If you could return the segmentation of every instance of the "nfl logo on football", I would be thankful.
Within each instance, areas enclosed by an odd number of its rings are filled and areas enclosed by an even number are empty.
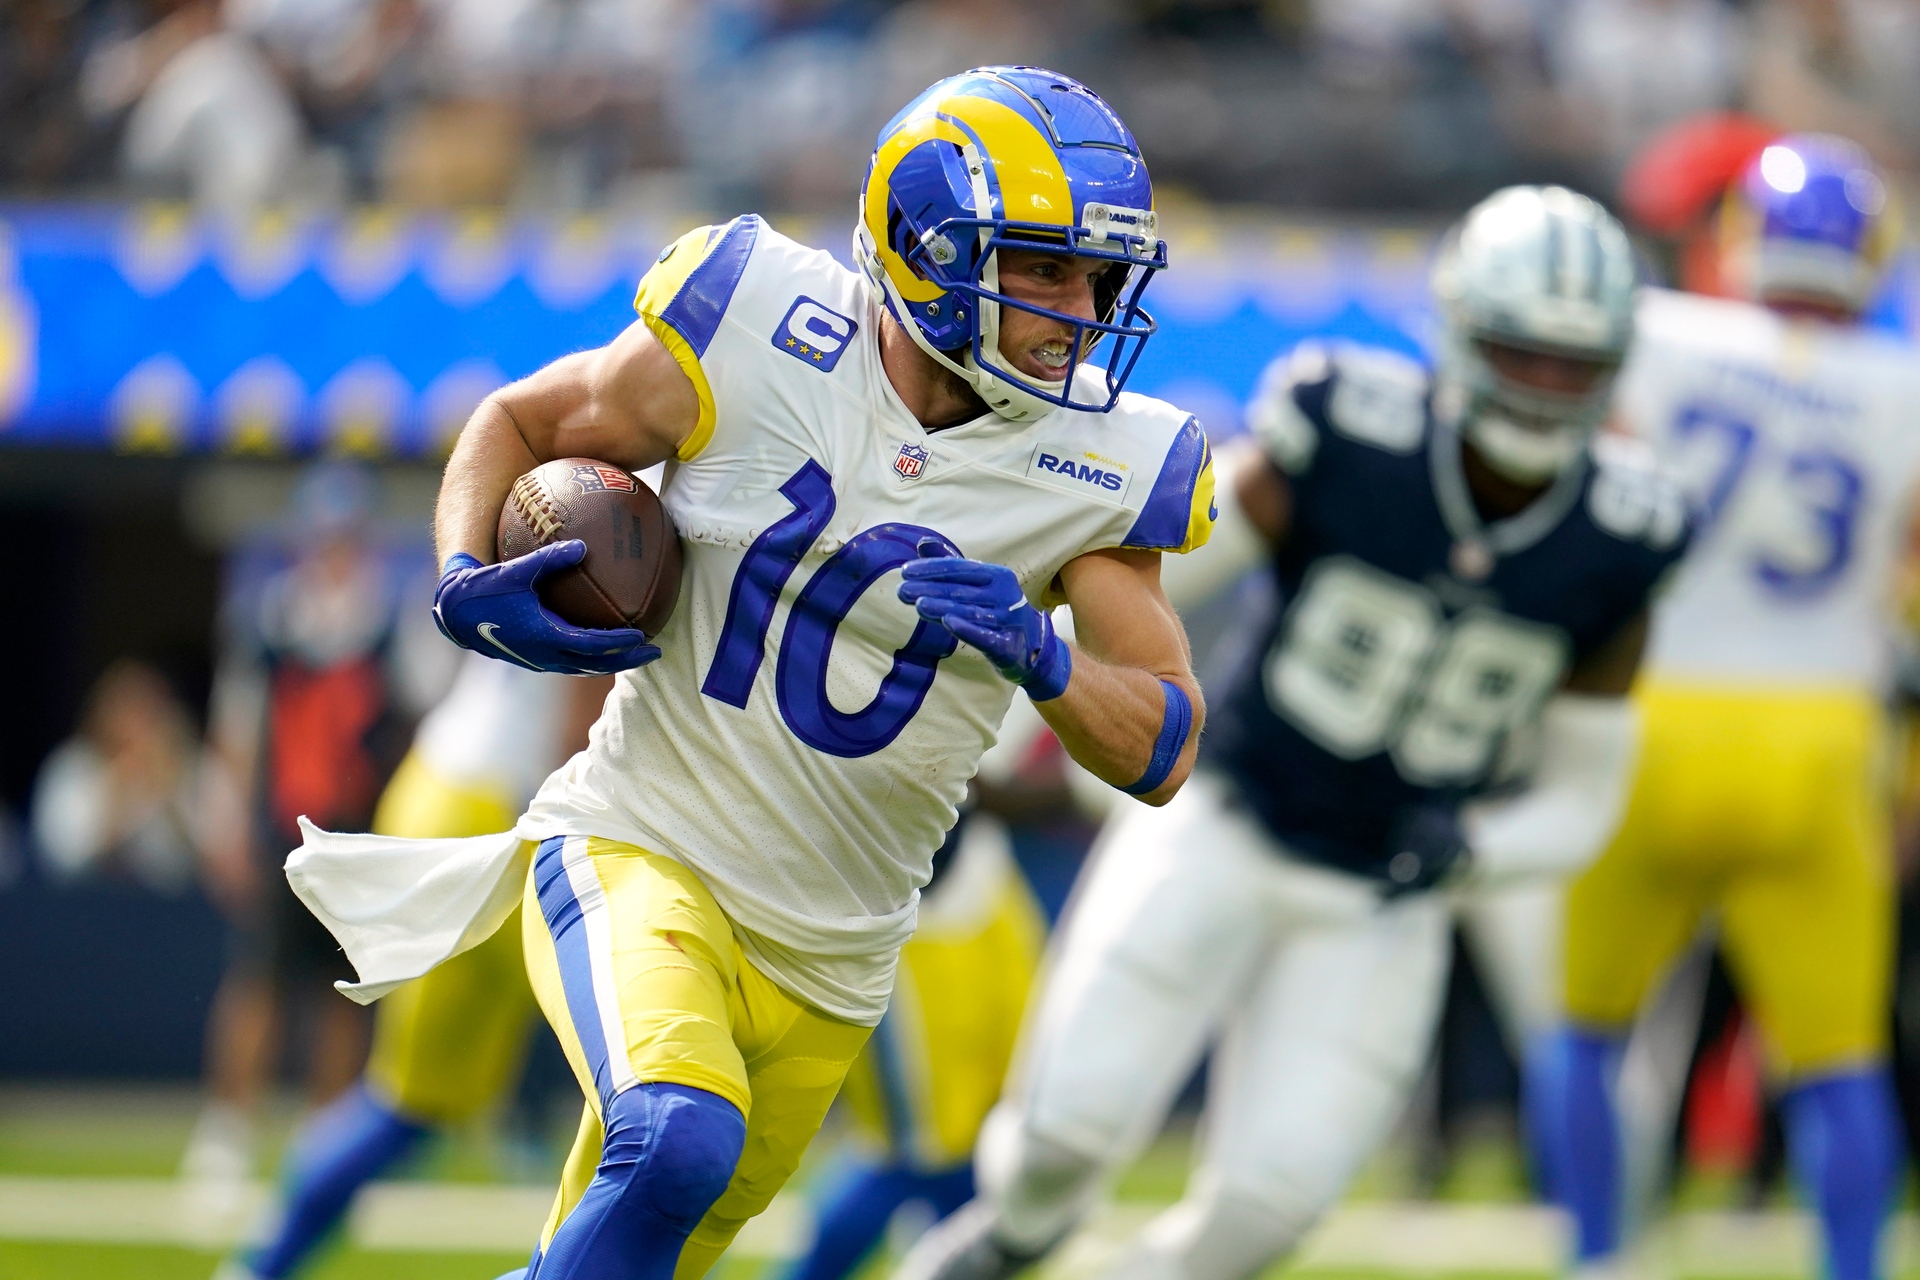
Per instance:
[[[912,443],[902,444],[894,463],[894,469],[902,478],[911,480],[920,476],[930,455],[926,447]]]
[[[630,476],[618,468],[589,464],[576,466],[572,470],[572,481],[584,492],[635,492],[638,483]]]

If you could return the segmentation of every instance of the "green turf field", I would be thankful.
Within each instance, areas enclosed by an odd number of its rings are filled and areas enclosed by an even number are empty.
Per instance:
[[[173,1247],[0,1241],[0,1275],[10,1280],[182,1280],[207,1280],[220,1260],[219,1253]],[[309,1272],[310,1280],[486,1280],[526,1262],[525,1255],[449,1254],[439,1255],[389,1251],[366,1251],[348,1248],[336,1251]]]
[[[0,1280],[207,1280],[223,1255],[220,1246],[257,1207],[206,1233],[182,1225],[183,1190],[173,1177],[197,1102],[188,1090],[48,1089],[0,1088]],[[1530,1279],[1549,1276],[1560,1249],[1555,1221],[1526,1205],[1522,1169],[1511,1135],[1496,1129],[1461,1145],[1441,1169],[1402,1142],[1390,1147],[1364,1173],[1347,1204],[1282,1272],[1292,1280]],[[302,1280],[487,1280],[523,1264],[551,1192],[560,1146],[572,1128],[556,1119],[552,1150],[511,1146],[481,1130],[443,1142],[397,1182],[375,1188],[344,1234]],[[1815,1272],[1807,1223],[1789,1213],[1727,1214],[1734,1188],[1695,1180],[1683,1192],[1690,1214],[1663,1225],[1648,1252],[1648,1280],[1782,1280]],[[1092,1280],[1119,1241],[1182,1191],[1190,1156],[1190,1133],[1178,1128],[1159,1140],[1117,1186],[1114,1206],[1055,1257],[1046,1280]],[[845,1153],[831,1124],[787,1195],[752,1225],[713,1280],[774,1280],[807,1236],[806,1194]],[[1910,1220],[1895,1233],[1900,1275],[1920,1280]],[[277,1113],[262,1141],[263,1158],[273,1158],[297,1116],[290,1106]],[[883,1280],[886,1259],[879,1257],[860,1280]]]

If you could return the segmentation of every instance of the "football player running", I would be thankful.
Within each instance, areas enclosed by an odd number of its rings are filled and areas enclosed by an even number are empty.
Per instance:
[[[489,398],[465,428],[446,470],[435,527],[446,566],[435,608],[448,634],[471,649],[556,670],[622,672],[587,750],[551,778],[518,826],[519,850],[462,890],[488,908],[446,930],[455,947],[492,918],[500,875],[527,866],[523,919],[531,983],[588,1096],[580,1134],[529,1272],[540,1277],[698,1277],[789,1177],[886,1002],[931,860],[1018,684],[1076,759],[1106,781],[1162,804],[1185,782],[1204,712],[1183,630],[1157,585],[1159,554],[1198,546],[1212,527],[1212,470],[1206,436],[1191,415],[1121,389],[1152,329],[1140,292],[1166,260],[1139,147],[1110,107],[1078,82],[1034,68],[998,67],[942,80],[884,127],[859,200],[853,273],[749,216],[691,232],[667,248],[638,289],[638,322],[605,348],[568,357]],[[539,608],[534,584],[583,553],[575,542],[493,566],[494,524],[514,478],[540,462],[575,454],[636,469],[670,459],[662,496],[685,546],[682,598],[661,635],[576,630]],[[363,984],[407,966],[360,949]],[[328,840],[311,836],[290,875],[327,863]],[[1047,609],[1072,604],[1078,640],[1056,636]],[[390,847],[399,859],[467,853]]]
[[[1893,881],[1882,760],[1892,666],[1890,581],[1920,461],[1912,407],[1920,401],[1920,363],[1910,343],[1857,325],[1897,239],[1886,186],[1862,150],[1837,138],[1799,134],[1769,144],[1728,195],[1726,269],[1751,302],[1647,290],[1639,310],[1640,337],[1617,396],[1624,423],[1653,442],[1690,489],[1700,524],[1699,544],[1657,612],[1642,691],[1644,746],[1626,815],[1609,849],[1569,887],[1565,960],[1567,1030],[1551,1072],[1562,1087],[1551,1126],[1557,1180],[1578,1224],[1577,1263],[1602,1272],[1620,1258],[1622,1181],[1612,1081],[1634,1015],[1708,915],[1716,917],[1721,948],[1759,1026],[1778,1082],[1792,1163],[1825,1227],[1827,1274],[1841,1280],[1878,1276],[1877,1240],[1898,1179],[1897,1118],[1886,1067]]]
[[[1447,339],[1434,379],[1398,355],[1358,347],[1304,348],[1269,370],[1250,413],[1258,453],[1238,465],[1220,536],[1263,549],[1276,595],[1247,625],[1230,678],[1214,688],[1214,725],[1190,785],[1165,809],[1135,809],[1108,836],[1078,890],[1009,1095],[985,1128],[975,1162],[981,1196],[923,1239],[896,1274],[914,1280],[999,1280],[1041,1257],[1085,1214],[1101,1183],[1155,1133],[1178,1090],[1216,1037],[1201,1155],[1184,1199],[1132,1240],[1113,1273],[1159,1280],[1241,1280],[1288,1250],[1334,1201],[1400,1111],[1427,1053],[1444,983],[1450,914],[1441,886],[1553,873],[1591,858],[1612,830],[1632,757],[1634,716],[1624,697],[1645,635],[1647,593],[1682,550],[1686,517],[1678,491],[1593,441],[1632,331],[1633,257],[1623,230],[1592,201],[1561,188],[1516,187],[1489,197],[1454,230],[1435,268]],[[1517,758],[1531,762],[1531,788],[1508,801],[1479,800]]]

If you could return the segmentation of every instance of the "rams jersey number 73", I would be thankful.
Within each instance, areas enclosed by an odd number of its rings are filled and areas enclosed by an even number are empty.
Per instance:
[[[1204,541],[1212,524],[1212,460],[1199,422],[1161,401],[1125,392],[1106,414],[1063,408],[1024,424],[992,414],[931,434],[909,412],[887,380],[876,338],[882,306],[863,277],[750,217],[690,232],[668,248],[640,286],[635,309],[692,380],[701,404],[697,428],[668,467],[662,496],[684,542],[686,567],[682,600],[658,642],[665,657],[623,676],[586,752],[548,782],[520,830],[530,836],[589,834],[666,852],[695,870],[736,925],[754,962],[791,994],[837,1016],[871,1026],[885,1009],[896,949],[912,929],[916,896],[980,755],[992,742],[1014,691],[981,654],[917,615],[881,583],[931,538],[952,553],[1011,567],[1034,605],[1047,607],[1059,569],[1080,555],[1107,547],[1184,551]]]

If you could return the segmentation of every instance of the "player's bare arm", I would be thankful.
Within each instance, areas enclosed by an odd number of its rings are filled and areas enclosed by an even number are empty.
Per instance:
[[[484,564],[493,562],[497,519],[514,479],[544,462],[570,456],[598,458],[637,472],[667,459],[692,434],[699,417],[699,401],[692,382],[643,322],[636,321],[607,346],[562,357],[535,373],[488,396],[470,417],[446,466],[436,508],[435,531],[440,562],[461,552]]]
[[[539,672],[602,676],[642,665],[660,656],[645,634],[632,628],[597,629],[574,626],[544,608],[537,595],[540,581],[583,560],[587,548],[578,539],[551,543],[503,564],[494,564],[499,516],[515,479],[542,463],[569,456],[592,456],[636,471],[666,459],[694,432],[700,405],[692,382],[643,322],[637,322],[604,348],[570,355],[488,397],[471,416],[445,469],[436,510],[436,539],[443,572],[435,597],[434,618],[445,636],[462,646]]]
[[[1059,574],[1060,589],[1074,609],[1079,645],[1055,633],[1050,616],[1028,603],[1014,573],[1005,567],[944,554],[935,539],[922,542],[922,559],[904,565],[900,597],[988,657],[1006,678],[1022,686],[1071,755],[1099,778],[1152,804],[1163,804],[1176,793],[1190,771],[1204,710],[1183,627],[1159,586],[1159,552],[1115,548],[1086,553],[1069,562]]]
[[[1638,672],[1649,635],[1651,611],[1644,607],[1626,622],[1610,637],[1577,663],[1569,673],[1562,687],[1563,693],[1596,697],[1624,697],[1630,690]]]
[[[1223,476],[1231,477],[1231,497],[1246,520],[1267,543],[1276,547],[1283,543],[1291,523],[1292,495],[1287,478],[1259,444],[1250,439],[1244,439],[1222,450],[1217,464]]]
[[[1166,728],[1169,696],[1163,681],[1183,690],[1191,711],[1185,740],[1159,786],[1138,796],[1148,804],[1165,804],[1179,789],[1191,770],[1205,713],[1201,690],[1191,670],[1191,655],[1184,628],[1159,586],[1160,553],[1116,548],[1082,555],[1063,568],[1060,579],[1074,616],[1072,676],[1062,696],[1034,704],[1075,761],[1114,786],[1127,788],[1147,775]]]

